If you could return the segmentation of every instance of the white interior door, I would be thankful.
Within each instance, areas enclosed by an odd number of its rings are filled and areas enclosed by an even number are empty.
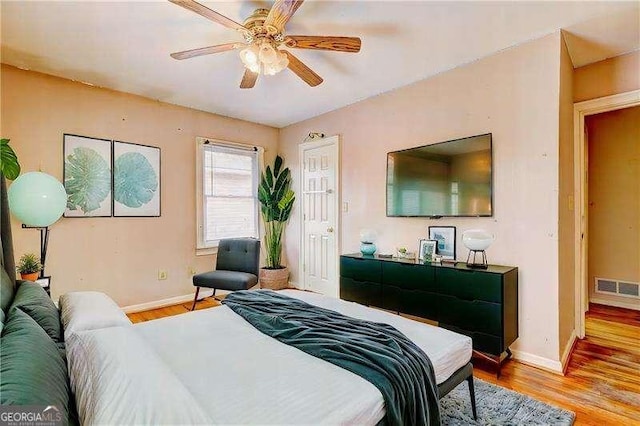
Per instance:
[[[302,213],[301,270],[303,288],[337,298],[339,294],[338,276],[339,242],[339,138],[335,136],[317,141],[301,144],[300,151],[303,188]]]

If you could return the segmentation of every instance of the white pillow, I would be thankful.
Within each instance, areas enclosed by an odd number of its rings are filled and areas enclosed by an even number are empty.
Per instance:
[[[95,330],[74,333],[66,343],[70,382],[76,401],[81,424],[94,425],[150,425],[171,424],[182,425],[213,424],[186,387],[145,340],[137,334],[134,327],[112,327]]]
[[[110,327],[125,326],[131,325],[131,322],[126,315],[110,297],[103,293],[90,291],[84,291],[82,292],[70,292],[61,296],[59,300],[59,305],[61,312],[61,319],[64,331],[66,341],[71,334],[86,330],[92,330]]]

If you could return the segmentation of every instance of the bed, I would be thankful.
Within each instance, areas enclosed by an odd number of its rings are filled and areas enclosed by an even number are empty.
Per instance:
[[[263,334],[226,306],[203,310],[133,325],[127,324],[119,314],[114,313],[114,324],[110,324],[108,313],[95,322],[97,326],[88,326],[82,315],[65,308],[65,300],[61,299],[70,376],[80,419],[83,424],[179,423],[188,424],[216,423],[221,424],[376,424],[385,418],[384,400],[379,390],[365,379]],[[304,291],[284,290],[281,294],[356,318],[389,324],[403,333],[428,355],[433,365],[441,396],[472,375],[471,362],[472,339],[450,331],[356,304]],[[99,307],[92,310],[91,317],[100,311]]]
[[[68,293],[60,298],[60,312],[43,289],[37,284],[15,282],[11,233],[4,178],[0,176],[1,225],[0,290],[0,404],[4,406],[31,407],[50,417],[52,406],[63,424],[194,424],[230,423],[255,424],[341,423],[376,424],[386,416],[382,395],[375,386],[358,376],[265,336],[225,306],[134,325],[111,299],[103,293],[89,292]],[[398,329],[428,354],[434,367],[438,393],[441,397],[467,378],[472,384],[471,338],[352,303],[305,292],[286,290],[283,294],[354,317],[387,323]]]

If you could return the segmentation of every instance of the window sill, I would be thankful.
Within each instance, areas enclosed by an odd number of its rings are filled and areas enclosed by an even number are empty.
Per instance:
[[[204,248],[196,248],[196,256],[203,256],[216,255],[218,251],[218,247],[206,247]]]

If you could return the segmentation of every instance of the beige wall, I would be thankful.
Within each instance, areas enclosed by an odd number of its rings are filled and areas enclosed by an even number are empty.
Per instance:
[[[640,107],[633,107],[587,117],[589,155],[588,212],[588,273],[590,296],[632,304],[640,304],[639,300],[594,293],[594,277],[640,282]]]
[[[574,102],[578,102],[626,92],[634,90],[640,89],[640,51],[636,51],[627,54],[604,60],[599,62],[575,69],[573,80],[573,96]]]
[[[574,188],[574,180],[573,99],[573,78],[574,70],[564,39],[561,44],[560,60],[559,139],[559,261],[559,333],[559,350],[561,357],[570,340],[575,327],[575,247],[574,240],[575,225],[573,192]]]
[[[63,132],[139,143],[160,147],[162,151],[162,218],[64,218],[52,226],[47,261],[47,273],[51,275],[54,299],[64,292],[75,290],[97,290],[106,292],[123,306],[188,294],[193,291],[189,267],[201,272],[213,269],[214,256],[195,256],[196,233],[195,208],[195,137],[201,136],[265,146],[267,162],[275,156],[278,139],[278,129],[162,103],[145,98],[93,87],[62,79],[3,65],[1,70],[2,108],[1,117],[3,136],[9,138],[22,163],[23,171],[41,170],[62,180],[62,146]],[[39,234],[32,230],[22,230],[14,219],[14,241],[17,255],[38,251]],[[168,280],[157,281],[158,269],[168,270]]]
[[[461,242],[461,231],[473,228],[484,228],[496,233],[497,241],[487,250],[490,263],[513,265],[520,267],[520,337],[513,349],[549,360],[559,360],[558,266],[559,106],[560,33],[552,35],[503,51],[473,63],[297,124],[281,129],[280,150],[292,169],[295,190],[299,191],[298,146],[309,132],[323,132],[328,135],[340,134],[342,143],[341,180],[342,201],[349,203],[348,211],[341,216],[342,253],[358,251],[359,230],[364,227],[375,228],[379,235],[379,250],[391,254],[397,246],[417,247],[418,239],[426,237],[428,225],[453,225],[457,227],[458,258],[466,258],[467,252]],[[418,218],[390,218],[385,216],[385,174],[386,152],[488,132],[493,132],[495,215],[491,218],[448,218],[437,220]],[[299,211],[295,211],[286,235],[286,256],[293,273],[292,280],[297,281],[300,230]]]

